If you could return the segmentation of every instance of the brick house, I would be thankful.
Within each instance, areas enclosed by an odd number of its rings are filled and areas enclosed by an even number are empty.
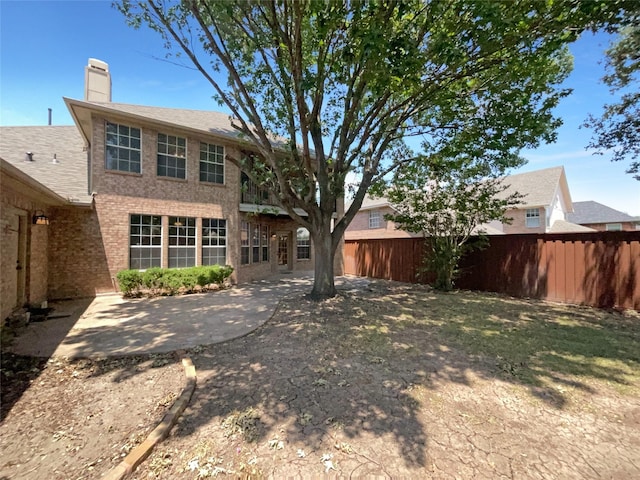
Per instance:
[[[389,215],[395,213],[387,199],[383,197],[379,198],[373,198],[368,195],[366,195],[359,210],[345,231],[345,240],[400,238],[420,237],[420,234],[414,234],[397,228],[395,222],[385,219],[385,215]]]
[[[571,222],[600,231],[633,231],[640,230],[640,217],[634,217],[594,201],[585,201],[581,202],[574,202],[574,212],[569,214],[568,218]]]
[[[520,233],[561,233],[594,231],[593,229],[567,221],[567,214],[574,210],[565,173],[562,166],[507,176],[504,181],[510,186],[501,195],[505,197],[517,191],[523,196],[521,204],[505,213],[507,217],[512,219],[512,224],[506,224],[496,221],[478,226],[476,231],[482,231],[488,235],[496,235]],[[394,238],[402,238],[420,236],[398,229],[393,221],[384,220],[384,215],[393,213],[393,208],[385,197],[374,199],[367,196],[364,200],[362,206],[347,229],[345,235],[346,240]]]
[[[498,226],[505,234],[524,233],[563,233],[592,231],[592,229],[578,225],[569,221],[566,216],[573,211],[573,205],[565,172],[562,166],[506,176],[505,181],[509,186],[501,195],[507,196],[517,191],[523,196],[522,203],[515,208],[507,211],[505,215],[512,219],[510,224],[502,224]]]
[[[275,207],[270,194],[252,183],[230,159],[253,154],[250,147],[231,126],[229,116],[222,113],[111,103],[111,77],[106,63],[91,59],[85,70],[85,100],[64,99],[74,121],[75,126],[0,127],[0,155],[3,159],[3,213],[6,205],[14,205],[26,227],[26,238],[46,237],[44,248],[27,239],[26,255],[46,265],[38,274],[33,266],[22,281],[24,290],[38,292],[15,299],[8,292],[16,290],[5,277],[10,277],[3,262],[2,319],[13,308],[43,300],[87,296],[116,291],[115,274],[126,268],[179,267],[197,265],[228,264],[234,267],[233,281],[240,283],[263,278],[279,271],[313,270],[314,250],[307,230],[299,227],[282,209]],[[23,176],[37,188],[46,189],[48,202],[35,203],[17,198],[27,194],[4,169],[6,164],[15,175]],[[46,213],[49,225],[36,225],[29,221],[36,210]],[[3,250],[15,240],[3,234]],[[341,258],[336,258],[336,273],[341,274]],[[343,204],[337,204],[336,216],[344,213]],[[17,255],[7,252],[7,266]],[[11,187],[12,194],[5,195],[5,184]]]

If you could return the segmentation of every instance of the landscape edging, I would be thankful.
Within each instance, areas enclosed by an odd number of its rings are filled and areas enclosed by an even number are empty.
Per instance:
[[[184,368],[186,379],[186,383],[180,396],[165,415],[162,420],[149,435],[144,442],[136,447],[124,458],[122,462],[112,469],[102,478],[105,480],[121,480],[134,471],[148,456],[156,445],[166,438],[189,402],[195,389],[196,383],[196,371],[194,365],[189,357],[183,356],[181,362]]]

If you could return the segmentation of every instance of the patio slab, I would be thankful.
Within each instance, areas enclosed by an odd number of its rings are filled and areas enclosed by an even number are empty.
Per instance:
[[[313,279],[310,273],[300,274],[280,274],[268,279],[217,292],[145,299],[126,299],[117,294],[100,296],[95,298],[56,302],[50,304],[54,309],[51,318],[43,322],[30,324],[23,334],[16,338],[10,350],[17,354],[41,357],[59,356],[70,358],[94,358],[167,352],[222,342],[248,334],[266,322],[272,315],[279,301],[287,295],[311,290]],[[335,280],[340,289],[368,281],[354,277],[340,277]]]

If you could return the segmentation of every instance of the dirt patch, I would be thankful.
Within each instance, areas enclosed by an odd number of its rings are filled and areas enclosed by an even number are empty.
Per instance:
[[[134,479],[193,479],[223,476],[230,478],[309,478],[321,476],[367,478],[633,478],[640,475],[639,319],[605,312],[470,293],[436,294],[423,287],[377,282],[362,290],[347,291],[330,301],[315,303],[300,295],[282,301],[273,319],[252,335],[224,344],[191,351],[198,373],[198,387],[188,408],[169,438],[134,475]],[[579,339],[592,338],[593,328],[612,349],[586,350]],[[563,339],[543,349],[555,330]],[[499,336],[515,344],[505,348],[494,336]],[[538,332],[540,345],[532,345],[531,332]],[[615,325],[617,333],[610,337],[607,330]],[[572,332],[563,327],[574,322]],[[496,325],[485,320],[493,315]],[[573,364],[583,360],[581,369]]]
[[[70,361],[56,358],[47,360],[2,353],[2,396],[3,422],[0,426],[0,448],[2,455],[0,462],[0,479],[89,479],[98,478],[115,465],[134,447],[142,442],[171,405],[184,385],[183,369],[174,355],[155,355],[142,357],[114,358],[95,361],[85,360]]]
[[[379,281],[343,291],[334,299],[316,303],[297,293],[283,300],[271,320],[248,336],[221,344],[193,349],[189,352],[198,372],[198,384],[190,404],[172,432],[132,476],[136,479],[279,478],[351,477],[452,479],[457,478],[636,478],[640,476],[640,317],[467,292],[437,294],[424,287]],[[67,362],[53,358],[43,367],[22,358],[22,372],[33,375],[0,427],[3,456],[0,478],[99,478],[154,427],[182,387],[183,373],[176,359],[168,355],[98,362]]]

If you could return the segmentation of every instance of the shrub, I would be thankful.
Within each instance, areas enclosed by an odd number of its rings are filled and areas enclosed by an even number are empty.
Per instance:
[[[144,287],[151,290],[155,290],[161,288],[161,278],[163,275],[164,269],[157,267],[147,269],[142,275],[143,283]]]
[[[135,270],[125,270],[118,272],[116,276],[120,290],[122,291],[124,295],[129,296],[134,295],[141,288],[143,283],[142,272]]]
[[[179,289],[183,286],[183,272],[177,269],[164,269],[159,279],[159,286],[161,290],[168,294],[172,295],[178,293]]]
[[[160,293],[172,295],[178,293],[182,289],[188,292],[193,291],[196,286],[205,287],[210,284],[222,285],[233,273],[233,268],[229,266],[214,265],[175,269],[150,268],[143,272],[136,270],[125,270],[118,272],[117,277],[120,288],[125,296],[132,296],[138,293],[144,288],[151,295]]]

